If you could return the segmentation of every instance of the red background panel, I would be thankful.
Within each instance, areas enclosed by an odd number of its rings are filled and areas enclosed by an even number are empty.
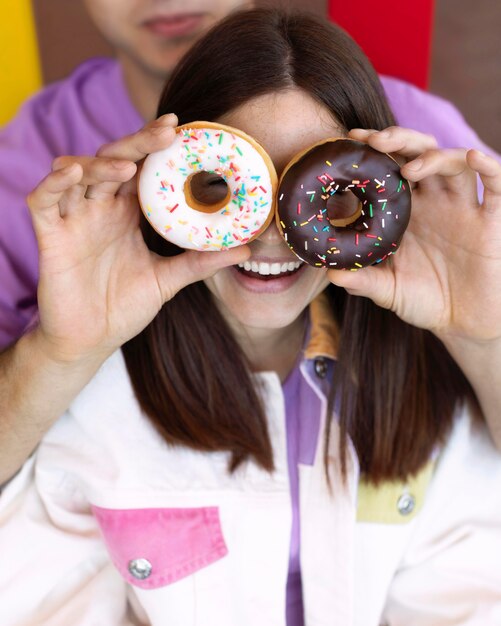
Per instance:
[[[329,17],[350,33],[371,60],[378,72],[404,79],[424,89],[428,86],[432,32],[433,28],[434,0],[328,0]]]

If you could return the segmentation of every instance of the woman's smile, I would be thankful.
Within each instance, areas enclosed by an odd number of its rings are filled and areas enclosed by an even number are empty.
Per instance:
[[[277,293],[285,290],[291,287],[301,275],[304,268],[304,263],[298,259],[296,260],[276,259],[278,260],[252,258],[232,268],[236,279],[243,288],[256,293]]]

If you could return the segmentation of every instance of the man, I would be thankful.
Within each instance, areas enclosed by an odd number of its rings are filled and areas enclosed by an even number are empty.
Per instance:
[[[68,307],[70,295],[66,293],[57,298],[42,279],[38,294],[42,320],[37,318],[37,286],[39,278],[37,244],[25,197],[50,170],[55,156],[67,154],[93,154],[104,144],[110,144],[100,154],[110,160],[109,167],[116,167],[116,182],[130,178],[125,160],[138,161],[144,154],[168,144],[174,119],[160,121],[139,135],[131,135],[155,116],[156,105],[167,76],[181,56],[205,30],[232,10],[253,4],[240,0],[176,0],[161,2],[150,0],[84,0],[90,15],[103,35],[115,47],[117,60],[95,59],[84,63],[66,80],[48,87],[26,104],[16,119],[0,133],[0,276],[0,351],[0,425],[0,485],[16,472],[38,443],[41,437],[98,369],[106,355],[89,356],[75,350],[55,351],[46,331],[53,318],[46,312]],[[394,79],[382,79],[399,124],[435,135],[442,147],[463,145],[489,152],[452,105]],[[84,170],[84,184],[93,182],[95,173]],[[56,163],[56,169],[65,165],[64,160]],[[127,135],[128,139],[115,141]]]

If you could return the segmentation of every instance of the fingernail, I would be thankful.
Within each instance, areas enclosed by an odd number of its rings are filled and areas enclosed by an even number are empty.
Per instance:
[[[416,171],[420,169],[423,165],[423,160],[421,159],[417,159],[412,161],[405,164],[406,169],[413,171]]]
[[[391,133],[390,132],[386,130],[382,130],[377,133],[377,136],[384,139],[389,138]]]
[[[173,130],[171,126],[168,126],[163,125],[159,126],[154,126],[151,130],[152,134],[156,135],[160,135],[166,132],[167,131],[171,131]]]
[[[167,123],[171,125],[177,125],[177,123],[178,119],[176,115],[172,113],[168,113],[161,116],[156,120],[164,124]]]
[[[65,176],[70,174],[74,172],[77,165],[76,163],[73,163],[55,171]]]

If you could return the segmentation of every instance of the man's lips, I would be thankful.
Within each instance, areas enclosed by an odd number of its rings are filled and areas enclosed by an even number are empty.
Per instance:
[[[151,18],[144,22],[144,26],[151,32],[158,35],[166,37],[177,37],[190,34],[199,29],[204,21],[204,14],[200,13],[195,14],[181,14],[165,16],[159,16]]]

